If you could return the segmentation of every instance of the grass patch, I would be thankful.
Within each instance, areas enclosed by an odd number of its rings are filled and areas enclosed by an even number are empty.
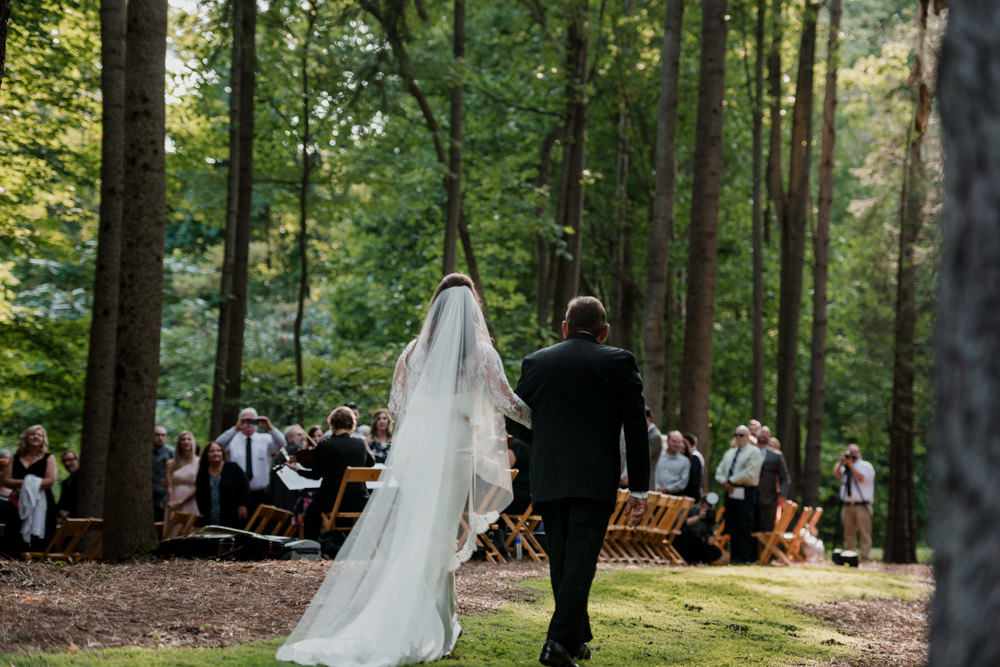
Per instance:
[[[744,567],[626,570],[601,571],[592,590],[590,610],[595,635],[591,665],[789,665],[818,664],[857,655],[865,640],[836,632],[816,618],[796,610],[797,605],[849,598],[876,598],[917,599],[929,592],[927,584],[913,577],[842,568],[770,568]],[[461,619],[464,632],[453,655],[438,664],[452,666],[536,664],[553,604],[547,578],[522,583],[539,594],[534,602],[509,603],[496,613]],[[161,649],[127,648],[32,656],[0,655],[0,662],[21,666],[40,665],[272,665],[280,639],[219,649]]]

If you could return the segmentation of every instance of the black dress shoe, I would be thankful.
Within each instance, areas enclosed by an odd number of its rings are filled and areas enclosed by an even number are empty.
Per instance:
[[[583,660],[589,660],[591,657],[591,649],[587,643],[582,643],[577,649],[574,653],[572,657],[576,659]]]
[[[554,667],[579,667],[573,660],[572,656],[559,642],[549,639],[544,643],[539,660],[542,664]]]

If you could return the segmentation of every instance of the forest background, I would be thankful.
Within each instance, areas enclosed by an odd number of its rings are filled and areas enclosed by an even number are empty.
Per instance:
[[[661,429],[696,430],[713,472],[736,426],[754,417],[773,427],[784,419],[783,448],[796,473],[796,499],[811,495],[827,509],[838,505],[831,468],[847,442],[857,442],[876,469],[875,540],[880,545],[890,524],[890,469],[911,470],[909,504],[919,543],[925,540],[930,498],[926,454],[932,421],[930,373],[938,237],[935,224],[920,225],[904,251],[907,197],[919,192],[918,219],[930,220],[939,209],[942,177],[936,115],[915,123],[932,77],[919,69],[926,2],[859,0],[847,4],[841,21],[835,157],[832,164],[824,387],[817,483],[803,488],[812,353],[814,241],[820,219],[819,171],[830,3],[794,2],[517,2],[337,2],[276,0],[256,3],[252,187],[245,328],[238,399],[280,424],[320,422],[331,407],[354,399],[365,413],[386,403],[396,355],[417,332],[427,300],[453,252],[455,268],[478,274],[492,330],[513,384],[523,355],[556,339],[560,266],[576,264],[580,293],[597,294],[609,307],[614,344],[634,350],[649,382],[646,324],[651,267],[665,266],[668,280],[661,305],[666,364],[654,409]],[[29,424],[44,423],[55,451],[80,447],[101,196],[101,21],[96,0],[13,4],[0,97],[0,282],[1,434],[8,447]],[[156,419],[173,434],[189,428],[202,443],[212,436],[212,407],[231,182],[230,123],[233,7],[247,3],[186,2],[170,6],[168,41],[166,127],[166,219]],[[714,293],[707,358],[689,324],[692,277],[708,265],[690,247],[702,242],[704,189],[698,187],[698,138],[707,136],[699,106],[706,32],[702,13],[721,9],[724,57]],[[802,284],[790,357],[780,351],[783,250],[782,193],[760,190],[768,163],[787,176],[796,145],[807,146]],[[673,206],[665,228],[655,208],[665,26],[682,14],[678,35]],[[911,382],[900,381],[898,321],[901,286],[914,296]],[[912,401],[912,427],[896,460],[889,437],[900,390]],[[808,96],[802,96],[803,35],[811,32],[816,48]],[[692,426],[684,398],[703,391],[708,398],[708,420]],[[799,142],[791,138],[798,97],[814,120]],[[754,384],[754,317],[759,316],[763,384]],[[925,182],[913,188],[914,134],[920,134]],[[711,366],[708,383],[685,372],[694,354]],[[448,164],[461,166],[459,219],[456,210]],[[778,398],[782,370],[795,378],[791,399]],[[933,47],[944,21],[931,16],[926,38]],[[838,523],[832,511],[822,527],[829,542]],[[776,58],[756,67],[762,44]],[[462,5],[462,53],[454,38]],[[763,8],[766,41],[755,32]],[[754,143],[756,117],[767,140]],[[573,126],[585,129],[585,143],[574,139]],[[755,272],[763,289],[755,308]],[[761,248],[755,256],[755,214]]]

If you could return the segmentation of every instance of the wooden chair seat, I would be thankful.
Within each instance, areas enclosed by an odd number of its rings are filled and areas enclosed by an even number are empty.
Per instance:
[[[168,518],[163,524],[163,528],[162,539],[184,536],[192,532],[199,517],[197,514],[179,511],[171,511]]]
[[[244,530],[263,535],[283,536],[290,537],[297,531],[297,527],[291,525],[293,513],[272,505],[260,504],[245,526]]]
[[[715,520],[715,530],[713,536],[713,544],[720,549],[721,553],[720,559],[715,564],[725,564],[730,562],[729,543],[730,539],[730,535],[724,532],[725,528],[725,521],[724,517],[725,511],[725,507],[721,505],[717,508]]]
[[[361,512],[351,511],[341,511],[341,506],[348,484],[373,482],[378,480],[382,472],[382,468],[358,467],[347,467],[345,471],[334,502],[330,512],[322,513],[323,525],[323,532],[331,530],[339,530],[350,531],[355,521],[361,516]],[[338,520],[351,520],[343,522]]]
[[[520,535],[523,549],[533,561],[538,562],[548,559],[548,555],[534,534],[536,528],[543,519],[539,514],[534,513],[533,507],[530,503],[523,513],[518,515],[501,514],[501,519],[509,529],[509,534],[505,540],[504,545],[509,554],[514,548],[514,539]]]
[[[792,531],[783,533],[778,544],[791,560],[804,563],[805,559],[801,549],[802,542],[806,531],[815,530],[816,523],[823,512],[822,508],[804,507]]]

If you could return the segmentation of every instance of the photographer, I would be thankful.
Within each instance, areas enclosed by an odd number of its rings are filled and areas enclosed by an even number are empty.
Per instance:
[[[238,423],[221,434],[215,440],[224,448],[228,460],[238,465],[246,475],[250,490],[250,499],[248,511],[251,517],[259,504],[269,502],[270,459],[286,444],[283,434],[274,427],[266,416],[259,416],[254,408],[244,408],[239,414]]]
[[[674,542],[674,546],[688,564],[707,563],[715,563],[722,555],[722,551],[715,545],[714,536],[715,527],[716,505],[719,499],[716,493],[710,492],[690,508],[681,528],[681,533]]]
[[[872,522],[871,505],[873,497],[875,472],[873,466],[862,458],[858,445],[853,443],[841,454],[832,475],[841,482],[840,497],[842,505],[841,518],[844,530],[844,546],[846,550],[856,551],[857,538],[860,534],[860,549],[859,556],[861,560],[868,560],[871,543]]]

